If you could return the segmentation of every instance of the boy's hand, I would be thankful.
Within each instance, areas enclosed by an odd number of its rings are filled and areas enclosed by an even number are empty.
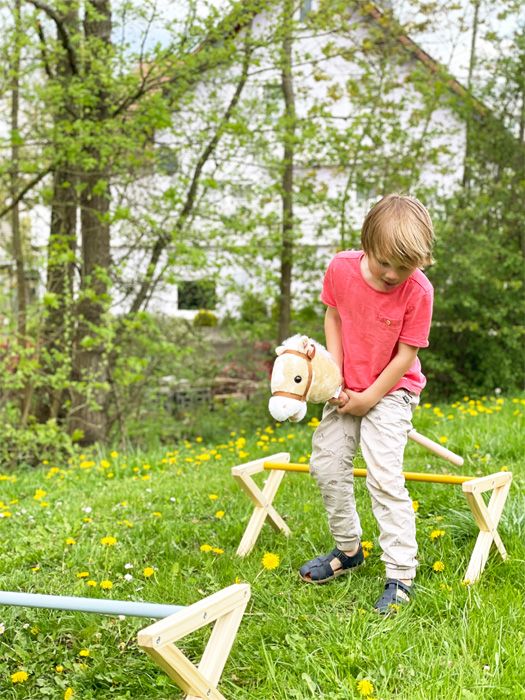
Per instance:
[[[345,392],[345,390],[341,390],[340,394],[338,398],[333,398],[329,399],[328,403],[338,406],[340,408],[344,406],[345,406],[349,399]]]
[[[349,389],[345,389],[341,396],[346,395],[347,399],[344,403],[339,405],[339,413],[348,413],[352,415],[361,417],[367,414],[374,404],[369,399],[366,392],[356,392]]]

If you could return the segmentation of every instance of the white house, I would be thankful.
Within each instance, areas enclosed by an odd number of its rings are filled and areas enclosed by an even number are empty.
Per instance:
[[[337,249],[355,246],[359,224],[373,201],[390,188],[388,183],[401,180],[422,197],[453,192],[461,180],[465,147],[465,125],[453,103],[461,103],[466,91],[455,79],[440,77],[440,66],[375,5],[349,2],[344,18],[336,17],[321,30],[315,20],[316,0],[304,2],[297,12],[293,46],[293,77],[298,128],[315,127],[317,138],[306,138],[295,160],[296,187],[312,189],[311,198],[298,196],[295,208],[297,249],[306,253],[312,283],[320,287],[320,277],[328,259]],[[280,23],[280,12],[269,10],[253,16],[252,37],[260,42],[253,52],[248,81],[242,96],[242,108],[249,114],[253,141],[244,134],[240,144],[234,144],[235,135],[224,137],[203,174],[216,183],[202,195],[201,206],[191,224],[193,231],[203,231],[200,269],[183,264],[188,251],[166,264],[173,272],[173,283],[159,283],[149,302],[149,309],[190,318],[202,307],[210,307],[220,316],[238,307],[238,289],[249,288],[262,295],[265,279],[254,280],[252,265],[224,252],[230,247],[242,247],[247,237],[253,242],[269,278],[277,274],[276,260],[265,259],[265,247],[276,245],[281,207],[273,170],[283,148],[271,127],[283,113],[278,53],[281,47],[271,41]],[[184,129],[162,135],[164,154],[176,153],[179,161],[170,173],[158,178],[151,192],[155,196],[174,181],[186,179],[200,151],[183,149],[189,133],[206,127],[196,111],[190,113]],[[217,74],[198,87],[201,102],[209,94],[226,105],[235,88],[235,68],[219,90]],[[228,231],[228,221],[245,213],[248,221],[254,209],[267,215],[265,222],[242,234]],[[304,285],[295,284],[294,293],[299,298],[308,286],[308,270],[301,275]],[[241,29],[237,40],[243,42],[247,29]],[[135,277],[134,263],[130,268],[130,284]]]

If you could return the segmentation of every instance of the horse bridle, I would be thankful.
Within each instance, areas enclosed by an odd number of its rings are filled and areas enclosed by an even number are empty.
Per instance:
[[[279,356],[286,354],[292,354],[307,360],[308,376],[306,387],[303,394],[281,391],[276,391],[272,393],[272,396],[281,396],[305,402],[312,382],[313,373],[312,366],[312,360],[315,355],[315,347],[314,345],[311,358],[308,354],[291,349],[285,349]]]

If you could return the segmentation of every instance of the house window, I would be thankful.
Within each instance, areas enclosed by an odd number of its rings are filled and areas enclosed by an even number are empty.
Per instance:
[[[313,0],[302,0],[300,7],[300,14],[299,18],[301,22],[307,21],[306,20],[307,16],[312,9]]]
[[[180,282],[178,286],[178,310],[197,310],[201,309],[212,310],[216,308],[217,300],[216,286],[213,280],[200,279],[202,280],[190,280]]]

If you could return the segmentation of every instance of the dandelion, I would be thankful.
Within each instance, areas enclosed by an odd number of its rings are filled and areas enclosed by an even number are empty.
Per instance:
[[[439,437],[439,442],[442,444],[444,444],[448,442],[448,437],[443,435]]]
[[[215,513],[215,518],[220,519],[224,518],[225,512],[226,511],[220,510]]]
[[[112,451],[110,454],[110,456],[112,459],[116,459],[119,455],[120,454],[116,451]]]
[[[126,570],[132,569],[134,565],[131,563],[126,563],[125,562],[124,567]]]
[[[26,682],[25,681],[29,678],[29,676],[27,672],[22,670],[14,673],[11,676],[11,680],[13,684]]]
[[[76,544],[76,540],[72,537],[67,537],[65,541],[65,544],[68,545],[74,545]]]
[[[416,514],[419,510],[420,506],[420,504],[418,500],[413,500],[412,503],[412,507],[415,513],[416,511]]]
[[[100,587],[105,590],[109,590],[112,589],[113,585],[113,583],[109,580],[102,580],[100,583]]]
[[[74,690],[70,687],[69,687],[65,690],[64,695],[64,700],[69,700],[73,697],[74,693]]]
[[[144,577],[148,578],[152,576],[155,573],[153,568],[151,567],[145,567],[143,571],[143,573]]]
[[[433,571],[437,573],[442,572],[444,571],[445,567],[444,562],[437,560],[432,566]]]
[[[367,679],[363,679],[357,682],[357,689],[361,696],[366,697],[371,697],[374,692],[374,687],[371,681]]]
[[[133,580],[133,576],[130,574],[128,573],[124,575],[124,579],[128,582],[132,581]]]
[[[213,547],[211,551],[215,553],[216,554],[222,554],[224,553],[224,549],[217,547]]]
[[[212,494],[214,493],[208,495],[209,499],[213,501],[217,500],[220,497],[216,494]]]
[[[88,649],[81,649],[78,655],[81,657],[86,658],[90,656],[90,650]]]
[[[100,543],[106,546],[113,546],[117,543],[117,539],[115,537],[111,536],[106,536],[102,538],[101,537]]]
[[[280,563],[280,558],[278,555],[268,552],[266,552],[263,557],[261,561],[263,567],[267,570],[272,570],[278,567]]]
[[[200,551],[205,553],[213,551],[211,545],[207,544],[202,544],[200,547]]]
[[[41,501],[47,494],[46,490],[38,489],[35,492],[34,497],[33,495],[34,500]]]
[[[60,664],[59,664],[55,666],[55,672],[58,673],[63,673],[64,669],[64,666]]]
[[[88,580],[86,583],[87,586],[92,587],[96,587],[98,585],[96,581],[94,580]]]
[[[444,530],[436,529],[431,532],[429,536],[432,541],[433,541],[442,537],[446,534]]]

